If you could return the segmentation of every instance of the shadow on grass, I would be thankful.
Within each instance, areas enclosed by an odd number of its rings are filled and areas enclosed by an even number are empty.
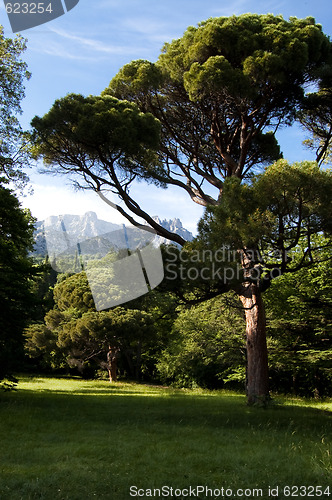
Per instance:
[[[43,380],[30,379],[35,385],[36,381],[40,388],[21,388],[15,393],[7,394],[6,403],[17,408],[22,407],[29,411],[38,411],[41,419],[49,425],[52,421],[59,422],[76,418],[77,423],[92,419],[94,423],[120,425],[149,427],[155,424],[165,424],[172,426],[211,429],[234,429],[245,430],[249,428],[266,429],[288,429],[291,422],[295,421],[304,428],[311,432],[313,426],[317,429],[331,421],[332,414],[324,410],[287,404],[287,406],[277,402],[268,408],[247,407],[245,395],[223,393],[211,394],[198,393],[174,389],[153,387],[152,391],[150,385],[119,383],[102,388],[107,383],[101,382],[99,386],[92,382],[73,380],[77,386],[76,390],[53,388],[42,388]],[[92,384],[91,388],[82,386]]]
[[[245,396],[236,394],[192,392],[124,383],[118,383],[111,386],[106,382],[22,377],[22,384],[18,391],[0,396],[0,496],[1,500],[62,499],[102,498],[113,500],[129,500],[129,484],[155,488],[167,484],[176,487],[201,484],[230,487],[247,487],[280,484],[328,484],[331,472],[329,438],[332,434],[331,421],[324,413],[308,408],[278,405],[264,410],[245,406]]]

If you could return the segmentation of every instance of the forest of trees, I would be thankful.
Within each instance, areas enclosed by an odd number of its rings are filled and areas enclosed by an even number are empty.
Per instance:
[[[246,358],[244,312],[234,293],[230,292],[221,299],[216,297],[196,305],[185,305],[176,294],[161,288],[132,303],[106,311],[96,312],[85,272],[74,275],[59,275],[53,289],[54,305],[45,315],[45,319],[31,324],[26,330],[26,352],[30,359],[27,366],[34,370],[78,374],[84,377],[108,377],[109,364],[108,359],[109,346],[117,350],[117,373],[121,380],[127,379],[172,384],[178,387],[203,387],[214,389],[225,387],[241,390],[245,388],[246,370]],[[284,276],[275,281],[265,295],[267,322],[267,342],[269,355],[270,387],[273,392],[287,392],[314,397],[330,396],[332,384],[331,353],[332,302],[331,298],[332,274],[329,263],[325,263]],[[41,280],[47,279],[47,272]]]
[[[332,395],[332,269],[332,177],[329,165],[331,158],[332,118],[332,43],[313,18],[284,20],[281,16],[248,14],[209,20],[189,28],[181,38],[165,45],[157,62],[136,60],[123,67],[100,96],[69,95],[56,101],[45,117],[34,117],[30,133],[22,132],[16,118],[24,92],[23,79],[30,77],[20,57],[25,48],[23,40],[0,39],[2,68],[10,57],[13,71],[2,74],[0,129],[1,142],[0,159],[0,249],[1,289],[0,380],[22,370],[55,371],[90,377],[127,378],[186,387],[235,388],[246,391],[249,404],[269,401],[271,391],[322,397]],[[47,259],[37,262],[28,256],[32,246],[33,218],[19,206],[15,193],[6,186],[10,182],[18,188],[27,181],[25,172],[32,159],[43,158],[46,173],[73,176],[76,186],[91,189],[104,196],[107,189],[118,195],[124,204],[114,207],[135,226],[142,220],[170,243],[162,248],[166,277],[157,288],[140,298],[117,307],[97,312],[85,273],[56,274]],[[131,183],[141,179],[141,189],[149,193],[149,182],[164,188],[170,185],[186,191],[192,201],[206,207],[195,240],[189,243],[164,228],[131,195]],[[284,159],[276,138],[278,129],[301,123],[308,146],[316,153],[316,160],[290,164]],[[215,273],[216,256],[222,247],[233,257],[220,259]],[[167,263],[172,254],[172,272]]]

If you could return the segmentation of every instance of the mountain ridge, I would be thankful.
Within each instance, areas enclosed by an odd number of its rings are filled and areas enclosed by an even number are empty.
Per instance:
[[[88,211],[83,215],[77,215],[67,214],[47,217],[45,220],[36,222],[34,236],[35,243],[33,253],[34,256],[44,256],[48,253],[45,233],[51,228],[54,233],[59,232],[66,235],[70,241],[80,241],[84,241],[104,235],[123,229],[124,224],[115,224],[98,218],[96,213],[92,211]],[[168,219],[160,219],[157,215],[152,218],[164,228],[181,236],[187,241],[191,241],[194,237],[191,232],[184,228],[180,218]],[[156,240],[156,245],[170,243],[170,241],[157,235]]]

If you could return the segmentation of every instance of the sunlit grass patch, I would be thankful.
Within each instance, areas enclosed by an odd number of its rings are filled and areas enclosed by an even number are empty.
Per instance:
[[[213,487],[248,488],[290,484],[327,485],[331,483],[331,414],[312,408],[280,404],[265,410],[246,406],[244,395],[233,393],[179,390],[148,385],[120,382],[112,385],[105,381],[85,381],[78,379],[34,377],[21,379],[18,392],[0,394],[0,500],[37,499],[79,499],[102,498],[116,500],[129,499],[129,486],[134,485],[145,488],[167,485],[180,488],[202,484]]]

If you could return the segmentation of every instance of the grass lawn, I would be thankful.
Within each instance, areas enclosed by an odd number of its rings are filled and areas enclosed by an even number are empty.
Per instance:
[[[284,400],[266,410],[245,405],[245,396],[228,392],[184,391],[121,382],[111,385],[106,381],[85,381],[77,379],[36,377],[21,377],[18,391],[0,394],[0,500],[54,499],[87,500],[96,498],[122,500],[137,498],[151,498],[155,488],[169,487],[155,494],[155,498],[187,498],[189,487],[204,486],[210,489],[190,498],[292,498],[296,497],[309,498],[332,498],[331,438],[332,434],[332,403],[314,404],[300,400]],[[292,490],[282,490],[286,486],[312,486],[312,489]],[[269,487],[278,489],[269,495]]]

